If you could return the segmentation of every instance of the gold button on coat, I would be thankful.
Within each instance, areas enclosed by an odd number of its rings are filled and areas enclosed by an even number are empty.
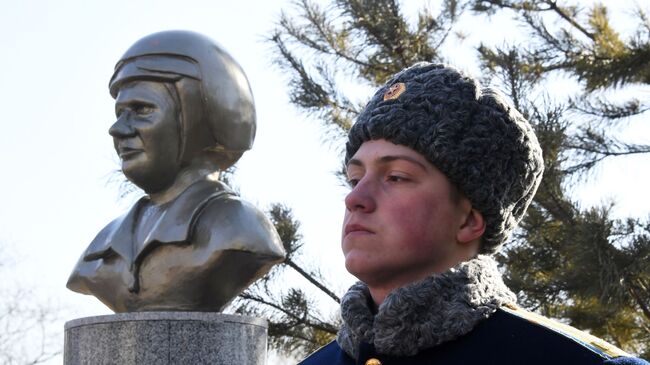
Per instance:
[[[382,365],[382,364],[378,359],[374,358],[369,358],[365,363],[365,365]]]

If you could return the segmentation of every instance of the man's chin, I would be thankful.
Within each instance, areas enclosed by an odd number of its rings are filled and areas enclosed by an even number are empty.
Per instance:
[[[363,282],[367,282],[368,279],[373,276],[372,263],[354,256],[350,255],[346,255],[345,262],[345,267],[348,272],[355,277]]]

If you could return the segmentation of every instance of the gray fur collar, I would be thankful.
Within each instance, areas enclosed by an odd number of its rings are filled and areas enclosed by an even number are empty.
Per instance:
[[[501,306],[516,301],[515,295],[506,287],[497,268],[497,264],[491,256],[479,255],[477,258],[464,262],[441,274],[435,274],[423,280],[395,290],[388,295],[374,314],[371,307],[372,300],[367,286],[360,281],[352,286],[343,298],[341,304],[341,314],[344,322],[336,340],[346,353],[356,359],[360,341],[374,344],[378,353],[396,356],[411,356],[422,350],[456,338],[469,332],[481,321],[487,318]]]

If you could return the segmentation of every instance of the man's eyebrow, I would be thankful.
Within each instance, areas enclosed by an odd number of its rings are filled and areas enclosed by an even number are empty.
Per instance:
[[[425,165],[420,161],[417,159],[407,155],[386,155],[388,156],[383,156],[378,160],[382,163],[387,163],[398,160],[405,160],[414,164],[418,166],[422,169],[426,171],[427,169]]]
[[[383,164],[399,160],[404,160],[412,163],[418,166],[423,170],[427,171],[427,166],[417,159],[407,155],[387,155],[379,158],[378,162]],[[357,159],[352,158],[348,162],[346,168],[352,165],[361,167],[365,167],[364,166],[363,162]]]
[[[350,165],[358,166],[359,167],[363,167],[364,165],[360,160],[352,158],[352,159],[349,160],[346,166],[347,169]]]

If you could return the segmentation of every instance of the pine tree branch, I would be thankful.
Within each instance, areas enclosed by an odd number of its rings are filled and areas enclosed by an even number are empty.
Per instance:
[[[647,321],[650,321],[650,308],[646,302],[642,299],[638,292],[638,288],[627,279],[623,281],[628,284],[628,290],[630,294],[634,299],[636,303],[641,309],[645,316]]]
[[[593,41],[595,41],[595,35],[587,30],[583,27],[573,18],[564,12],[564,10],[557,6],[557,1],[547,1],[546,3],[549,5],[551,10],[552,10],[583,34]]]
[[[596,99],[593,103],[584,97],[582,99],[571,101],[572,108],[584,114],[602,118],[606,120],[611,120],[622,119],[642,114],[650,111],[650,105],[644,105],[637,99],[630,100],[621,105],[611,103],[603,99]]]
[[[309,337],[299,332],[301,331],[292,331],[294,332],[287,333],[282,335],[282,336],[286,336],[301,340],[307,342],[307,343],[316,344],[316,341],[314,341],[314,338]],[[281,326],[280,324],[276,323],[277,327],[282,327],[285,331],[289,329],[289,328],[293,328],[293,326]]]
[[[562,34],[564,38],[561,39],[552,34],[548,29],[543,21],[539,17],[525,11],[521,16],[526,24],[532,29],[534,35],[540,38],[542,41],[547,43],[548,45],[540,47],[541,51],[540,53],[544,55],[544,59],[548,61],[552,65],[567,62],[556,61],[557,55],[551,51],[554,49],[565,55],[569,55],[576,52],[574,44],[575,41],[570,33],[565,32]]]
[[[293,261],[288,259],[283,262],[289,266],[300,274],[311,283],[333,299],[336,302],[340,304],[340,298],[336,294],[331,291],[325,286],[318,281],[309,273],[308,273]]]
[[[574,216],[573,211],[568,211],[565,207],[566,203],[567,203],[564,199],[548,189],[547,194],[550,198],[551,202],[546,200],[542,201],[537,199],[535,199],[545,210],[552,214],[554,218],[566,224],[575,225],[575,220]],[[543,179],[542,181],[542,185],[546,185]],[[553,205],[550,204],[552,201]]]
[[[486,10],[493,13],[495,9],[491,9],[490,6],[495,6],[502,9],[509,9],[527,14],[534,12],[540,12],[553,11],[570,24],[590,39],[595,41],[595,36],[583,27],[572,17],[557,5],[557,1],[549,0],[543,2],[548,5],[548,8],[544,8],[535,6],[528,1],[525,1],[519,4],[510,2],[506,2],[499,0],[479,0],[474,3],[475,10],[481,11]],[[487,6],[481,3],[487,3]]]
[[[329,34],[323,27],[324,24],[321,23],[317,14],[317,10],[314,4],[310,4],[309,0],[301,0],[306,12],[306,17],[316,29],[321,38],[325,41],[329,48],[322,51],[325,53],[329,53],[347,61],[362,67],[371,68],[374,66],[369,63],[365,62],[356,57],[354,57],[341,51]]]
[[[300,4],[304,10],[303,16],[315,30],[325,44],[320,44],[316,41],[312,39],[303,32],[290,21],[288,17],[283,15],[280,25],[287,34],[306,47],[318,52],[335,56],[362,67],[372,67],[372,65],[339,50],[323,27],[323,25],[318,15],[318,11],[316,5],[307,0],[301,0]]]
[[[650,153],[650,146],[635,146],[628,150],[622,151],[615,151],[599,149],[582,145],[566,144],[566,148],[583,151],[592,154],[598,155],[602,156],[594,160],[600,161],[608,157],[625,156],[629,155]]]
[[[404,20],[399,13],[399,5],[393,0],[384,0],[364,3],[364,1],[352,0],[342,2],[345,7],[345,11],[353,20],[353,24],[363,32],[371,39],[374,44],[381,47],[387,54],[392,56],[393,61],[397,61],[398,67],[400,69],[409,65],[402,48],[400,52],[400,42],[406,39]],[[387,72],[389,69],[386,64],[378,61],[370,66],[370,68],[381,72]],[[388,35],[389,30],[393,36]]]
[[[310,327],[329,333],[335,334],[339,331],[337,328],[317,319],[316,318],[317,322],[312,321],[308,320],[305,316],[299,316],[287,309],[271,301],[265,299],[259,296],[254,295],[248,292],[245,292],[239,295],[243,299],[248,300],[262,304],[270,307],[280,312],[293,319],[299,323],[304,324]]]

